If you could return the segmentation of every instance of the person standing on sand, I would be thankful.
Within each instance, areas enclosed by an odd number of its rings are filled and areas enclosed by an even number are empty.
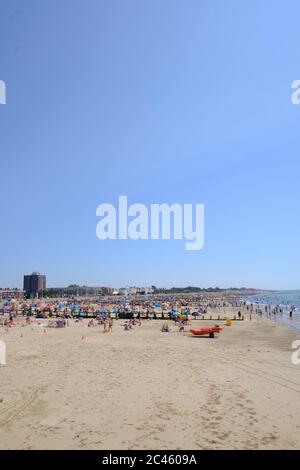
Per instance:
[[[106,331],[111,332],[112,332],[113,326],[113,320],[110,316],[108,319],[108,330]]]

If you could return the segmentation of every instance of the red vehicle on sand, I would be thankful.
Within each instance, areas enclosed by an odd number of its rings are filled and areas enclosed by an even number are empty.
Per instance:
[[[207,335],[211,338],[214,338],[215,333],[220,333],[221,330],[222,332],[222,328],[221,326],[216,324],[212,327],[207,327],[195,329],[192,329],[190,330],[192,334],[196,336]]]

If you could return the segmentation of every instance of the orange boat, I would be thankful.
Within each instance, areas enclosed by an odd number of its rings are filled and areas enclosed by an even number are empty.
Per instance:
[[[218,325],[213,326],[215,327],[210,327],[195,329],[190,329],[191,333],[197,336],[203,335],[207,335],[211,338],[214,338],[215,333],[220,333],[220,332],[222,329],[222,327]]]

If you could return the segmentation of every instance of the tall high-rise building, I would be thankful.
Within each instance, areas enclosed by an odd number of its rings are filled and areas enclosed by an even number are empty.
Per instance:
[[[24,279],[23,288],[27,296],[34,296],[46,288],[46,276],[41,274],[37,272],[34,272],[30,275],[24,275]]]

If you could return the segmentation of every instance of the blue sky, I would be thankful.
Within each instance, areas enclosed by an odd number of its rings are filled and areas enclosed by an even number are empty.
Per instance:
[[[46,273],[49,287],[74,283],[93,285],[152,285],[243,286],[280,289],[300,288],[299,211],[300,207],[299,152],[300,107],[291,103],[291,82],[300,78],[300,5],[298,1],[224,0],[43,0],[0,0],[0,79],[5,80],[7,88],[7,105],[0,106],[1,210],[0,255],[0,286],[21,286],[23,274],[36,270]],[[103,202],[117,203],[120,194],[128,195],[129,203],[205,203],[205,245],[202,251],[186,252],[183,241],[100,240],[96,238],[96,207]]]

